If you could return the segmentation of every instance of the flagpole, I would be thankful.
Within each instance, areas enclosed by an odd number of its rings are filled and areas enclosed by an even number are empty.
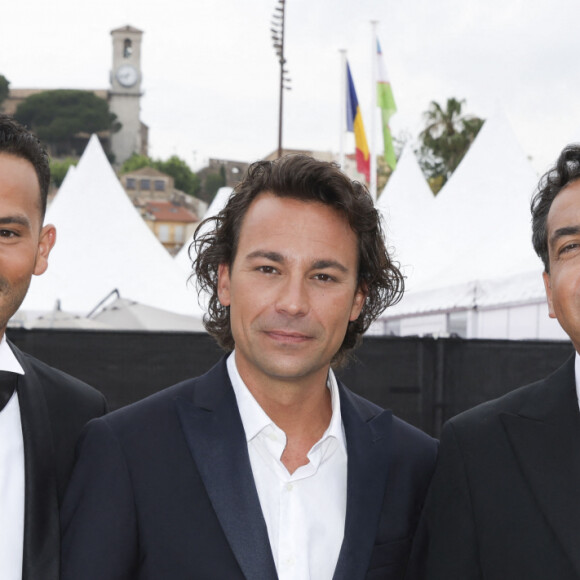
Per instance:
[[[377,76],[376,72],[377,50],[377,40],[376,33],[377,21],[371,21],[372,34],[371,71],[372,69],[371,80],[372,84],[371,89],[371,95],[370,134],[370,193],[375,202],[377,199],[377,162],[376,145],[377,141],[376,136],[376,120],[377,98]]]
[[[341,56],[340,61],[340,92],[341,96],[340,103],[340,113],[339,126],[340,130],[339,141],[339,163],[343,172],[345,172],[345,146],[346,124],[346,95],[347,91],[346,72],[346,49],[340,49],[339,52]]]

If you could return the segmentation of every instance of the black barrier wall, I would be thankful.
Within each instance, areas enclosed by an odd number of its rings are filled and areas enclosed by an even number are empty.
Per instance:
[[[352,390],[384,407],[392,409],[396,415],[437,437],[444,421],[457,413],[523,385],[545,377],[563,363],[573,352],[572,343],[561,341],[526,341],[441,339],[410,337],[367,337],[355,354],[355,359],[337,373]],[[182,380],[202,374],[218,361],[223,353],[208,335],[199,333],[164,333],[9,329],[8,336],[18,347],[47,363],[87,382],[105,394],[112,410],[138,400]]]

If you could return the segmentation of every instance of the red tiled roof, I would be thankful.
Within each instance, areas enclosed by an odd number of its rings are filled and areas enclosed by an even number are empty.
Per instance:
[[[166,201],[149,201],[145,203],[145,209],[148,215],[153,221],[177,222],[190,223],[199,221],[197,215],[184,207],[176,205]]]

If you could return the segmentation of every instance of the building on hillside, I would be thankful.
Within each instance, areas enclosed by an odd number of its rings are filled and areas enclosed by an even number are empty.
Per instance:
[[[122,186],[130,199],[148,225],[165,248],[173,255],[179,250],[186,240],[190,238],[200,222],[207,209],[207,204],[196,197],[187,194],[175,188],[174,183],[174,178],[152,167],[144,167],[137,170],[125,173],[119,177]]]
[[[156,199],[168,200],[173,194],[175,190],[174,183],[174,178],[151,167],[144,167],[137,170],[126,173],[120,176],[120,180],[125,190],[135,205],[140,206],[144,201]]]
[[[121,183],[126,192],[135,206],[141,209],[147,201],[158,200],[169,201],[176,205],[183,206],[199,216],[203,216],[207,208],[207,204],[201,200],[194,196],[187,194],[180,190],[175,188],[174,182],[174,178],[152,167],[143,167],[143,168],[125,173],[119,177]]]
[[[140,101],[142,94],[141,44],[143,32],[128,25],[111,31],[113,47],[113,57],[108,89],[97,89],[91,90],[95,95],[108,101],[110,109],[117,117],[122,126],[117,133],[104,132],[98,136],[105,149],[113,153],[116,165],[120,165],[134,153],[148,155],[148,127],[140,119]],[[2,104],[1,111],[12,116],[20,103],[30,96],[50,89],[10,88],[8,96]],[[90,136],[88,133],[80,133],[71,145],[71,150],[67,152],[58,152],[58,155],[80,156],[87,144]]]
[[[216,159],[210,158],[207,166],[197,172],[201,184],[200,196],[206,201],[211,202],[214,196],[220,187],[233,187],[242,180],[250,164],[246,162],[237,161],[222,159]]]
[[[210,158],[207,166],[199,171],[198,175],[202,180],[209,173],[220,173],[224,176],[225,182],[222,186],[229,187],[234,187],[244,176],[250,164],[246,162],[237,161],[222,159],[216,159]]]
[[[200,221],[197,215],[185,207],[175,204],[170,201],[158,200],[146,201],[143,207],[143,216],[145,221],[165,248],[173,255],[179,251],[185,242],[191,238]]]

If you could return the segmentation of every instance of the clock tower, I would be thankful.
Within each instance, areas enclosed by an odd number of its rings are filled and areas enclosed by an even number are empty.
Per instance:
[[[111,31],[113,43],[113,64],[110,77],[111,87],[109,93],[109,103],[110,109],[117,117],[122,126],[119,131],[111,135],[111,149],[115,156],[115,163],[120,165],[134,153],[146,153],[146,136],[140,120],[140,106],[142,73],[141,72],[141,43],[143,32],[128,25]]]

